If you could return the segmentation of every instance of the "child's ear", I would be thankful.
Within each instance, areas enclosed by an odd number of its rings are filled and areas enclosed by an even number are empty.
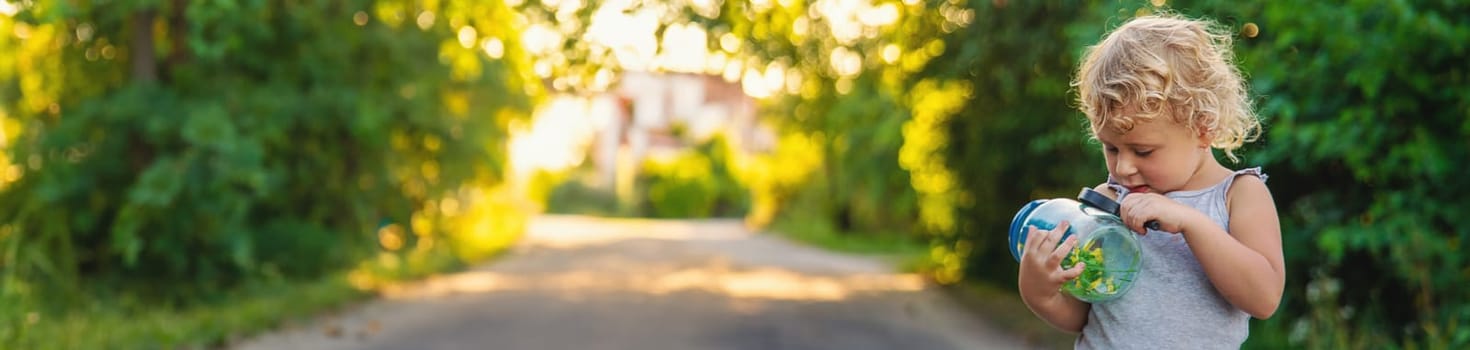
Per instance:
[[[1197,138],[1200,148],[1208,148],[1212,143],[1212,131],[1205,129],[1201,129]]]

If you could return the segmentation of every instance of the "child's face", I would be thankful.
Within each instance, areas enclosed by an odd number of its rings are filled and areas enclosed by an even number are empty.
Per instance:
[[[1100,128],[1096,136],[1102,144],[1108,170],[1113,179],[1130,189],[1130,193],[1144,192],[1165,193],[1183,189],[1197,171],[1203,168],[1206,159],[1213,160],[1206,137],[1202,135],[1196,135],[1184,126],[1164,119],[1144,120],[1140,118],[1131,130],[1121,133],[1108,128]]]

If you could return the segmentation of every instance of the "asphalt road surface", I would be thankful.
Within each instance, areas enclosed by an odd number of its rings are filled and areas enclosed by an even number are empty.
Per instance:
[[[510,253],[484,265],[387,290],[378,299],[245,341],[237,347],[243,349],[690,349],[1010,349],[1027,347],[1019,338],[1002,333],[914,275],[895,272],[891,264],[875,258],[834,253],[796,244],[775,236],[747,231],[738,220],[677,220],[612,219],[572,216],[542,216],[533,220],[525,237]]]

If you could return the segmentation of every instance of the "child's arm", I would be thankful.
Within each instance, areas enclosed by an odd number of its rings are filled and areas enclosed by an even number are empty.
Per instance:
[[[1217,290],[1232,304],[1259,319],[1270,318],[1278,308],[1284,290],[1285,272],[1282,243],[1278,215],[1270,192],[1261,179],[1253,176],[1239,176],[1227,194],[1227,202],[1230,218],[1228,234],[1213,223],[1193,225],[1205,228],[1185,233],[1185,237],[1194,253]]]
[[[1239,176],[1227,194],[1230,219],[1228,232],[1202,213],[1155,194],[1128,197],[1124,206],[1124,221],[1133,230],[1142,230],[1142,223],[1152,220],[1160,221],[1163,231],[1180,232],[1211,282],[1226,300],[1236,307],[1259,319],[1269,318],[1277,310],[1283,293],[1285,276],[1279,220],[1269,191],[1261,179],[1251,176]]]
[[[1080,333],[1086,322],[1090,305],[1060,292],[1059,289],[1062,283],[1075,279],[1082,271],[1084,265],[1080,263],[1065,271],[1061,267],[1061,260],[1077,243],[1074,235],[1058,246],[1057,241],[1069,227],[1068,222],[1061,222],[1054,230],[1046,231],[1030,227],[1021,260],[1020,270],[1018,276],[1018,285],[1023,301],[1033,313],[1056,328],[1070,333]]]

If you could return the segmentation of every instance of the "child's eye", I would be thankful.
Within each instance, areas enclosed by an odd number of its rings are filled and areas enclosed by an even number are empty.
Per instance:
[[[1145,151],[1135,151],[1135,154],[1141,157],[1146,157],[1150,155],[1153,151],[1154,150],[1149,150]]]
[[[1109,153],[1110,154],[1117,153],[1118,151],[1119,150],[1115,147],[1105,147],[1105,152]]]

